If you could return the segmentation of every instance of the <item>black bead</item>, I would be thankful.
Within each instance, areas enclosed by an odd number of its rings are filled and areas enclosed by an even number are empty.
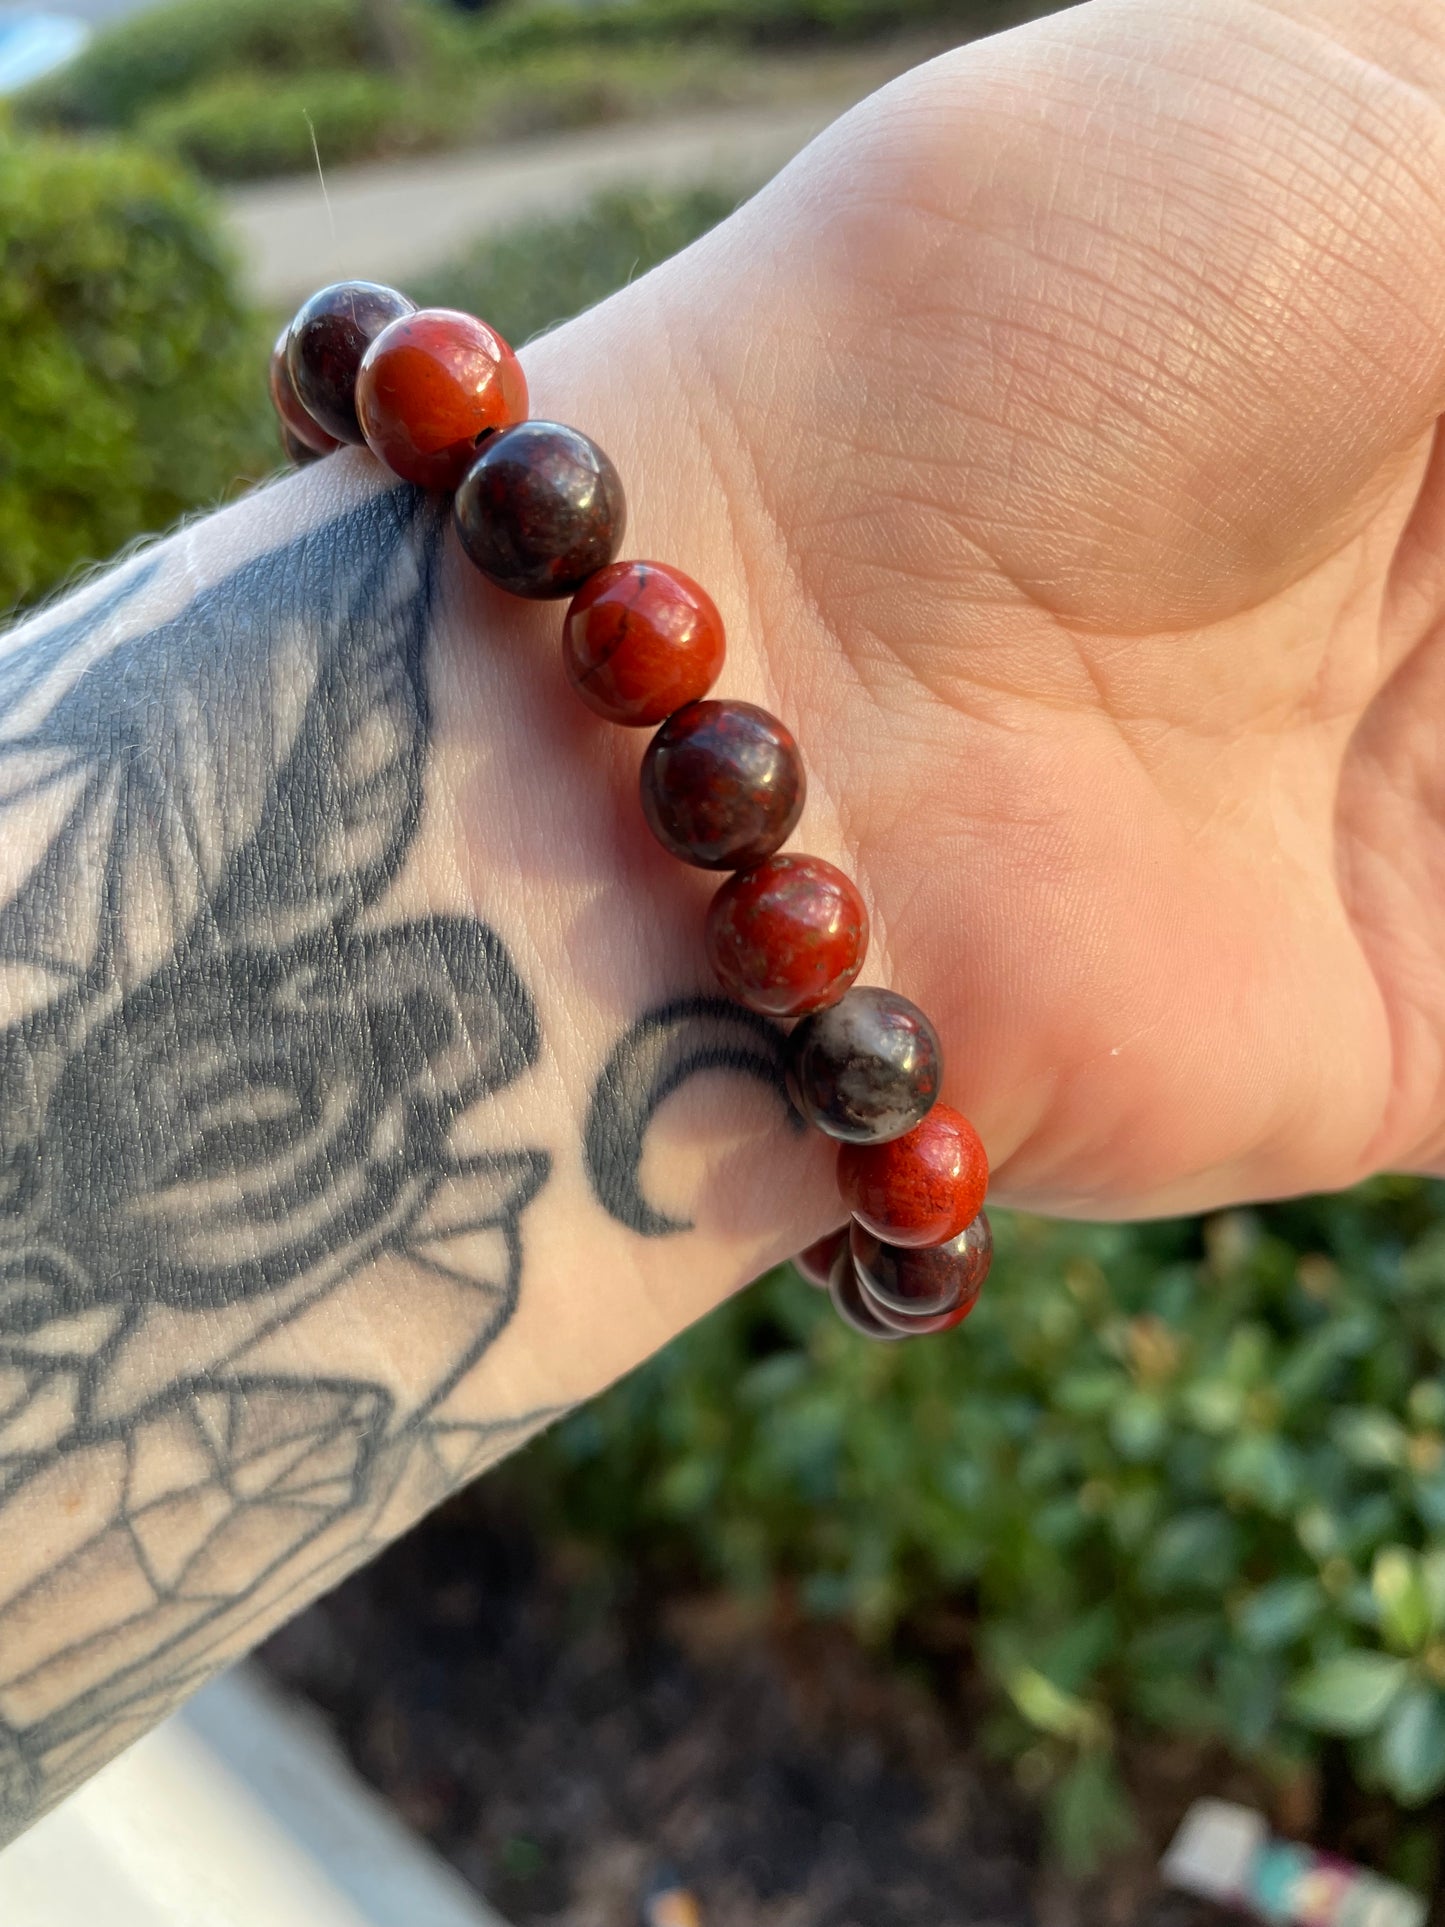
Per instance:
[[[827,1135],[847,1143],[873,1144],[899,1137],[923,1121],[938,1095],[943,1073],[941,1041],[927,1016],[907,999],[880,987],[854,986],[835,1004],[804,1019],[791,1034],[787,1047],[787,1079],[790,1096],[804,1119]]]
[[[834,1265],[848,1246],[850,1231],[846,1225],[822,1237],[793,1256],[792,1264],[807,1283],[820,1290],[828,1289]]]
[[[879,1342],[898,1342],[908,1336],[904,1332],[892,1329],[874,1314],[863,1295],[849,1251],[845,1245],[835,1263],[828,1286],[830,1299],[837,1315],[858,1334]]]
[[[887,1310],[901,1315],[926,1317],[951,1311],[976,1298],[988,1274],[992,1259],[992,1232],[986,1213],[981,1212],[963,1232],[943,1245],[921,1248],[906,1248],[888,1244],[855,1220],[850,1233],[851,1256],[861,1287]]]
[[[794,830],[804,807],[807,783],[797,743],[781,722],[762,709],[745,702],[712,700],[692,702],[670,716],[650,742],[639,773],[643,814],[662,846],[679,859],[707,869],[748,868],[773,854]]]
[[[556,423],[532,419],[500,432],[486,442],[455,496],[455,522],[462,545],[478,569],[499,587],[522,598],[541,599],[571,597],[591,575],[614,558],[625,530],[626,504],[620,477],[605,453],[578,430]]]
[[[313,419],[337,440],[359,445],[365,440],[355,410],[356,377],[363,357],[372,340],[393,321],[415,311],[415,304],[392,288],[364,281],[332,283],[305,302],[290,325],[287,347],[287,366],[295,392]]]

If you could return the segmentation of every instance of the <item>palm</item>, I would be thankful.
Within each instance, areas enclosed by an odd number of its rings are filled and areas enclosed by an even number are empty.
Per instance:
[[[1097,4],[926,69],[866,109],[702,249],[610,310],[629,337],[646,302],[665,301],[672,359],[655,373],[673,433],[714,464],[727,518],[661,505],[646,532],[722,582],[761,650],[750,675],[800,727],[816,779],[810,822],[854,854],[877,910],[875,968],[935,1010],[953,1039],[952,1090],[978,1116],[1012,1198],[1064,1208],[1141,1212],[1346,1182],[1381,1164],[1426,1164],[1445,1148],[1445,817],[1438,724],[1445,679],[1445,462],[1431,459],[1445,389],[1445,32],[1431,0]],[[633,342],[613,441],[641,391]]]

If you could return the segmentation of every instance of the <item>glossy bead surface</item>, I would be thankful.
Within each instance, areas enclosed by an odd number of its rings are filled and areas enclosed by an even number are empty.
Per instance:
[[[802,1022],[788,1040],[786,1066],[789,1094],[803,1119],[827,1135],[854,1144],[878,1143],[901,1136],[922,1121],[934,1103],[942,1080],[942,1047],[935,1028],[918,1007],[889,989],[855,985],[836,1003]]]
[[[641,803],[649,827],[670,854],[704,869],[735,869],[753,866],[774,853],[795,827],[805,805],[806,781],[801,756],[792,734],[765,710],[741,701],[695,701],[668,718],[647,748],[640,771]]]
[[[645,561],[621,561],[599,570],[579,591],[566,615],[563,636],[564,663],[573,688],[586,704],[605,719],[628,726],[651,726],[707,693],[721,671],[726,649],[721,615],[705,590],[678,569]]]
[[[529,402],[525,377],[518,359],[500,335],[476,318],[450,309],[424,309],[391,322],[370,344],[361,363],[356,386],[356,412],[368,446],[397,475],[426,489],[455,489],[475,460],[482,439],[525,419]]]
[[[960,1235],[943,1244],[917,1250],[886,1243],[855,1220],[849,1237],[852,1257],[861,1282],[882,1311],[908,1316],[935,1316],[955,1310],[966,1302],[970,1309],[988,1275],[992,1259],[992,1234],[986,1212],[981,1211]]]
[[[625,529],[626,507],[620,476],[604,452],[583,433],[560,424],[533,420],[503,431],[488,441],[458,490],[454,516],[461,543],[477,568],[499,587],[522,598],[541,599],[571,596],[615,555]]]
[[[806,1282],[818,1289],[827,1289],[835,1263],[849,1241],[850,1231],[849,1226],[843,1226],[811,1244],[795,1255],[791,1262]]]
[[[842,1320],[860,1335],[879,1342],[897,1342],[908,1335],[891,1327],[870,1304],[862,1289],[846,1245],[836,1261],[828,1283],[828,1291],[834,1310]]]
[[[988,1182],[988,1162],[980,1139],[967,1119],[946,1105],[936,1104],[922,1123],[905,1135],[882,1144],[841,1146],[838,1159],[838,1187],[848,1209],[867,1229],[886,1242],[913,1248],[945,1243],[961,1234],[983,1208]]]
[[[269,373],[270,395],[280,428],[282,442],[289,457],[299,465],[328,453],[341,445],[336,438],[327,433],[306,411],[295,391],[287,363],[288,327],[282,330],[273,349]]]
[[[328,433],[340,441],[359,445],[364,439],[355,407],[356,382],[362,360],[371,342],[395,319],[414,312],[414,304],[396,290],[368,281],[334,283],[311,297],[298,312],[288,329],[287,366],[296,395],[307,412]]]
[[[936,1336],[955,1328],[970,1316],[977,1304],[977,1295],[967,1299],[948,1311],[932,1315],[908,1315],[897,1313],[876,1299],[863,1280],[858,1277],[858,1292],[869,1314],[892,1334],[900,1338],[920,1338]]]
[[[707,913],[705,939],[708,957],[723,989],[749,1008],[777,1017],[800,1016],[840,998],[860,970],[869,940],[866,907],[851,880],[824,859],[783,853],[730,878],[715,895]]]

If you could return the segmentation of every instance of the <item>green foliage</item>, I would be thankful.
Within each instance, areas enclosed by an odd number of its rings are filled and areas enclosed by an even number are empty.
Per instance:
[[[948,23],[961,33],[985,29],[1020,11],[1016,0],[604,0],[592,6],[521,1],[469,18],[437,0],[169,0],[101,32],[75,62],[23,93],[14,111],[32,127],[136,132],[222,180],[302,170],[312,165],[311,123],[325,164],[473,141],[499,140],[620,119],[648,110],[755,97],[767,91],[756,49],[856,40]]]
[[[738,196],[729,189],[710,187],[678,191],[631,189],[604,194],[578,215],[493,236],[410,291],[422,303],[457,307],[485,315],[511,342],[522,344],[544,329],[585,309],[679,251],[732,212]]]
[[[957,1338],[909,1347],[873,1347],[851,1335],[791,1273],[776,1274],[564,1427],[535,1456],[529,1472],[576,1531],[756,1590],[787,1577],[813,1613],[847,1616],[875,1639],[944,1601],[977,1611],[979,1654],[1002,1691],[996,1738],[1049,1801],[1060,1850],[1075,1858],[1128,1820],[1112,1756],[1123,1722],[1226,1743],[1267,1766],[1290,1771],[1329,1734],[1346,1739],[1363,1780],[1414,1806],[1445,1790],[1445,1186],[1391,1179],[1342,1197],[1193,1222],[1107,1229],[1001,1218],[996,1271],[979,1309]]]
[[[342,68],[277,79],[248,71],[206,82],[148,109],[136,125],[139,136],[218,180],[237,180],[299,172],[314,165],[314,151],[319,150],[329,164],[339,164],[375,153],[385,137],[406,122],[407,94],[390,76]]]
[[[173,0],[168,0],[97,34],[76,60],[26,91],[17,104],[22,115],[38,124],[85,128],[133,128],[146,114],[200,86],[212,86],[247,73],[284,81],[302,73],[368,65],[376,53],[359,0]]]
[[[207,202],[180,174],[152,155],[118,145],[76,146],[57,141],[0,139],[0,461],[0,608],[40,593],[83,561],[107,557],[125,541],[219,497],[240,473],[255,473],[274,460],[273,443],[258,436],[267,343],[237,296],[232,271]]]

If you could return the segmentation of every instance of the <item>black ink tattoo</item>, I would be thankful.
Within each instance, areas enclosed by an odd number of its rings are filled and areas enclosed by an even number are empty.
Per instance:
[[[426,497],[401,489],[244,565],[154,628],[125,638],[126,604],[156,565],[133,565],[111,595],[15,644],[0,664],[0,817],[22,805],[47,835],[35,863],[0,892],[0,978],[15,1019],[0,1035],[0,1842],[148,1725],[256,1631],[392,1537],[439,1496],[549,1420],[544,1411],[497,1420],[467,1378],[514,1312],[521,1274],[521,1217],[550,1172],[543,1149],[461,1155],[457,1123],[537,1059],[537,1011],[498,936],[466,916],[387,920],[384,903],[422,821],[429,721],[423,658],[440,551],[441,517]]]
[[[610,1216],[642,1236],[661,1236],[688,1231],[693,1226],[657,1210],[642,1193],[640,1175],[646,1133],[659,1107],[688,1079],[704,1072],[721,1070],[756,1078],[780,1093],[795,1129],[802,1131],[803,1122],[786,1098],[782,1029],[767,1019],[719,997],[694,997],[676,1000],[643,1015],[623,1036],[600,1073],[590,1104],[584,1140],[586,1168],[596,1197]]]

